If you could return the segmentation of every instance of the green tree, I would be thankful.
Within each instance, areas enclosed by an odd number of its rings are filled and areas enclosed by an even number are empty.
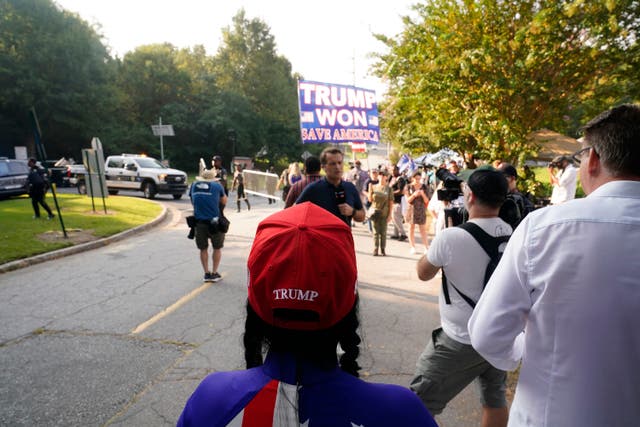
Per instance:
[[[79,156],[80,147],[86,147],[100,124],[108,120],[114,105],[113,90],[114,64],[97,30],[74,14],[61,10],[51,0],[1,0],[0,5],[0,119],[1,133],[12,135],[11,144],[30,144],[32,132],[28,112],[31,107],[35,107],[39,117],[44,141],[50,156],[63,155]]]
[[[222,154],[229,161],[234,150],[238,153],[253,153],[260,148],[251,147],[252,136],[256,131],[256,113],[244,95],[220,88],[216,79],[214,58],[207,55],[204,47],[199,46],[189,49],[177,49],[169,44],[140,46],[125,56],[119,69],[118,85],[123,95],[122,109],[126,116],[122,126],[116,127],[109,148],[116,152],[127,151],[144,152],[160,158],[159,138],[152,135],[150,125],[158,122],[158,116],[162,117],[163,123],[172,125],[176,136],[164,138],[164,153],[173,166],[194,171],[201,157],[208,163],[214,154]]]
[[[118,71],[117,85],[121,93],[121,123],[116,130],[116,134],[111,136],[110,144],[105,144],[105,149],[111,152],[130,151],[147,153],[160,158],[160,146],[158,137],[153,136],[150,126],[158,123],[159,118],[163,117],[163,122],[173,124],[174,115],[179,115],[189,110],[189,103],[192,92],[190,73],[177,65],[178,50],[171,43],[138,46],[134,51],[125,54]],[[165,154],[172,152],[171,146],[175,146],[173,137],[167,137]]]
[[[259,19],[247,20],[244,10],[240,10],[233,19],[232,26],[224,29],[222,43],[215,57],[214,64],[218,86],[232,99],[236,96],[246,99],[253,112],[252,122],[246,130],[246,124],[236,117],[227,124],[237,132],[237,142],[248,138],[252,141],[242,147],[251,147],[253,152],[239,152],[236,146],[236,154],[253,155],[263,146],[268,146],[268,155],[272,160],[281,157],[298,158],[303,149],[299,136],[296,79],[291,70],[291,64],[287,59],[277,54],[275,41],[268,26]],[[233,148],[227,144],[225,152],[229,153]],[[246,117],[243,112],[240,117]]]
[[[474,152],[484,158],[501,158],[516,161],[535,151],[526,137],[531,131],[544,127],[565,131],[575,131],[576,124],[585,119],[584,115],[629,98],[639,99],[638,83],[632,83],[639,56],[640,3],[636,0],[596,0],[592,1],[524,0],[512,1],[490,0],[428,0],[414,6],[415,18],[405,17],[403,32],[396,38],[377,37],[388,46],[388,52],[378,56],[375,73],[389,82],[388,98],[382,106],[382,123],[395,144],[414,151],[433,150],[446,146],[465,153]]]

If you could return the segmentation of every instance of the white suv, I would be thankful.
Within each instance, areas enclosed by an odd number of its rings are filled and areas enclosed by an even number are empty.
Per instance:
[[[119,190],[143,191],[145,198],[153,199],[156,194],[171,194],[174,199],[180,199],[187,189],[187,174],[182,171],[166,167],[160,161],[146,156],[130,154],[123,154],[119,156],[108,156],[105,162],[105,177],[108,190],[111,195],[117,194]]]

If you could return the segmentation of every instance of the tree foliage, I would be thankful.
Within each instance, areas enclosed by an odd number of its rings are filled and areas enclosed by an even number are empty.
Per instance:
[[[574,133],[578,123],[617,102],[638,99],[639,93],[637,64],[639,55],[640,3],[636,0],[575,1],[541,0],[427,0],[414,6],[415,18],[405,17],[403,32],[396,38],[378,37],[388,46],[388,52],[378,56],[375,72],[389,82],[388,100],[382,105],[382,123],[394,143],[415,151],[432,150],[447,147],[466,153],[475,153],[484,158],[521,159],[536,150],[526,138],[531,131],[544,127]]]
[[[28,112],[31,107],[35,107],[40,119],[43,134],[50,143],[48,147],[53,154],[69,150],[79,157],[79,146],[88,142],[93,134],[92,130],[111,113],[113,107],[111,85],[114,74],[114,64],[97,31],[76,15],[60,10],[50,0],[2,0],[0,4],[0,113],[2,132],[15,136],[12,140],[23,139],[32,133]]]
[[[50,0],[0,0],[0,155],[12,155],[12,145],[27,145],[32,154],[31,127],[28,112],[33,105],[39,116],[44,140],[50,158],[69,157],[79,158],[81,149],[87,147],[93,135],[100,137],[107,155],[125,152],[143,152],[160,158],[159,138],[152,135],[150,127],[162,117],[163,124],[173,124],[176,136],[163,138],[163,150],[174,166],[194,170],[200,157],[210,160],[212,154],[221,154],[228,162],[232,155],[254,156],[264,146],[268,147],[267,159],[273,161],[283,158],[297,158],[303,148],[299,138],[296,83],[289,61],[276,53],[276,45],[268,26],[258,19],[247,20],[242,10],[234,17],[232,26],[223,31],[223,43],[215,56],[209,56],[202,45],[182,50],[168,43],[139,46],[121,59],[112,58],[98,31],[77,16],[59,8]]]
[[[257,146],[266,146],[272,156],[294,158],[303,151],[298,132],[297,98],[296,79],[292,73],[290,61],[276,53],[276,44],[268,26],[259,19],[247,20],[244,10],[240,10],[233,20],[232,26],[223,29],[223,41],[214,62],[219,87],[233,95],[238,95],[248,100],[254,112],[253,132],[246,136],[252,139]],[[237,133],[239,126],[234,127]]]

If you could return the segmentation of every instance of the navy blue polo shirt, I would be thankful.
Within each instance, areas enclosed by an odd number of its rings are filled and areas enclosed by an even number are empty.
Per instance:
[[[355,210],[363,209],[362,202],[356,188],[352,183],[342,180],[340,186],[337,187],[330,183],[324,178],[309,185],[305,188],[296,201],[297,204],[309,201],[325,209],[344,221],[348,225],[350,225],[351,217],[346,217],[340,214],[338,206],[337,194],[341,189],[344,190],[344,202],[351,206]]]

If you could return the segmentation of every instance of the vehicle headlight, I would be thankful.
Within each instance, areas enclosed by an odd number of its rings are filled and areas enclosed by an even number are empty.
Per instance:
[[[166,178],[167,174],[159,174],[158,177],[159,181],[163,181],[164,182]]]

